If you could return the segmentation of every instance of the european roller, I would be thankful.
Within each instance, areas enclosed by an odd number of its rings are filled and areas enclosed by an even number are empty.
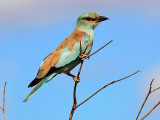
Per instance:
[[[81,63],[81,61],[85,59],[89,54],[91,50],[93,45],[94,31],[95,28],[99,23],[108,19],[107,17],[101,16],[96,12],[88,12],[79,16],[77,20],[76,26],[74,30],[71,35],[64,40],[54,51],[47,56],[45,58],[40,66],[36,77],[28,86],[28,87],[32,87],[35,86],[33,90],[30,93],[25,99],[24,102],[26,102],[41,86],[45,83],[49,81],[57,75],[63,73],[73,78],[75,82],[78,82],[80,80],[77,77],[70,73],[71,70]],[[81,57],[79,57],[80,55],[81,54]]]

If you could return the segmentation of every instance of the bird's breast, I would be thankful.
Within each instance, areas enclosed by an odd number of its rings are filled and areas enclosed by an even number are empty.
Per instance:
[[[93,44],[94,32],[89,32],[85,33],[88,34],[89,38],[89,40],[85,54],[87,54],[88,55],[91,51]]]

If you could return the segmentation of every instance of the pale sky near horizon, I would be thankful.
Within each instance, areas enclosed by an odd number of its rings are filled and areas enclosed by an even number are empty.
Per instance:
[[[66,1],[64,0],[57,1],[49,0],[11,0],[0,0],[0,58],[1,56],[0,65],[1,66],[0,73],[0,105],[2,105],[2,100],[3,88],[5,81],[7,81],[6,94],[6,115],[9,120],[51,120],[67,120],[71,109],[73,100],[72,96],[74,83],[72,78],[62,74],[56,77],[50,82],[44,85],[25,103],[22,102],[31,90],[27,88],[28,84],[33,80],[44,57],[53,51],[65,38],[71,34],[75,26],[77,17],[81,14],[90,11],[97,11],[101,15],[109,17],[110,20],[101,23],[95,30],[94,44],[92,52],[93,52],[112,39],[115,39],[111,44],[85,62],[80,76],[82,81],[78,84],[77,93],[78,104],[101,87],[109,82],[126,76],[140,69],[142,72],[132,77],[111,86],[105,89],[75,111],[73,120],[134,120],[147,93],[149,88],[150,81],[154,78],[153,89],[160,86],[160,34],[160,15],[159,0],[120,0],[97,0],[90,1],[80,0],[75,1],[71,0]],[[158,91],[151,95],[144,108],[140,117],[141,117],[153,107],[160,99],[159,91]],[[160,106],[145,120],[159,120],[160,116],[159,114]],[[5,120],[2,113],[0,110],[0,120]],[[78,66],[72,73],[77,74]]]

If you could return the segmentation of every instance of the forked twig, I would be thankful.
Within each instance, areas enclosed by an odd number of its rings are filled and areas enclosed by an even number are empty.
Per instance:
[[[115,84],[113,83],[119,82],[132,76],[138,73],[139,72],[141,71],[139,70],[136,71],[136,72],[128,76],[118,80],[110,82],[110,83],[104,86],[92,95],[88,98],[82,102],[80,104],[76,105],[77,104],[76,97],[76,91],[77,83],[75,83],[74,90],[74,102],[71,112],[69,120],[72,120],[73,115],[75,110],[80,106],[86,102],[94,96],[99,92],[110,85]]]
[[[71,112],[69,118],[69,120],[72,120],[74,112],[77,108],[86,102],[99,92],[108,86],[115,83],[123,80],[134,75],[139,72],[141,72],[139,70],[134,73],[128,76],[118,80],[114,81],[113,81],[110,83],[106,85],[100,89],[88,98],[81,103],[77,105],[76,93],[77,85],[79,83],[75,82],[73,94],[73,102],[74,100]],[[112,40],[106,44],[102,47],[93,53],[88,56],[88,58],[93,55],[95,54],[109,44],[114,40]],[[80,68],[77,75],[77,77],[78,79],[82,68],[83,63],[83,59],[81,62]],[[80,56],[82,54],[81,49],[81,41],[80,44]]]
[[[69,120],[72,120],[73,115],[76,108],[77,108],[76,105],[77,105],[76,92],[77,84],[79,83],[75,82],[73,96],[73,102],[74,100],[71,112],[69,118]],[[111,41],[106,44],[102,47],[90,55],[89,54],[88,58],[96,53],[102,49],[113,41],[112,39]],[[79,78],[82,67],[83,63],[83,59],[81,62],[80,68],[77,75],[77,78]],[[80,42],[80,56],[82,54],[82,50],[81,41]],[[84,58],[84,60],[85,60],[85,59]]]
[[[143,108],[147,100],[151,93],[155,92],[156,90],[160,89],[160,87],[156,88],[157,89],[152,90],[152,85],[154,80],[153,78],[150,84],[150,87],[147,95],[142,105],[136,118],[136,120],[138,120],[138,119]],[[160,104],[160,102],[158,102],[145,116],[140,119],[141,120],[145,119],[156,107]]]
[[[3,95],[3,107],[0,106],[1,110],[2,109],[4,117],[5,117],[5,120],[7,120],[5,113],[5,90],[7,82],[5,82]]]
[[[142,105],[136,118],[136,120],[138,120],[140,114],[148,98],[151,93],[152,85],[152,84],[154,80],[153,78],[152,81],[151,80],[149,91]]]

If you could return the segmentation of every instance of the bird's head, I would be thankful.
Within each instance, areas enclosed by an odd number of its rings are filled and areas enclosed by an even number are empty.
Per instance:
[[[101,16],[96,12],[91,11],[93,12],[88,12],[83,14],[78,17],[76,25],[76,28],[79,28],[80,26],[80,28],[93,29],[101,22],[109,19],[109,18],[102,16]]]

